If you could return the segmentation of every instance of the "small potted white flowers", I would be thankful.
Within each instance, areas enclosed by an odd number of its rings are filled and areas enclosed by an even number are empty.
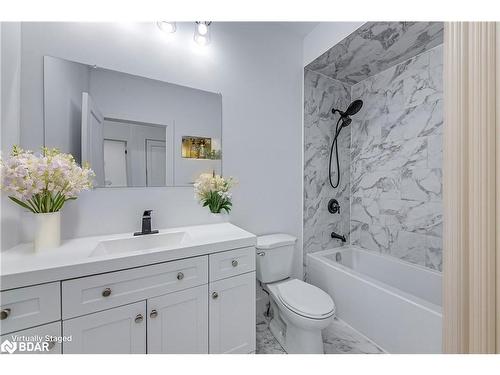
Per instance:
[[[237,183],[232,177],[226,178],[213,174],[201,174],[194,184],[194,188],[196,197],[203,206],[204,207],[208,207],[211,213],[219,216],[224,212],[228,214],[231,210],[232,206],[232,195],[229,190]]]
[[[0,160],[1,174],[1,189],[6,192],[11,200],[20,206],[36,214],[36,227],[34,239],[35,251],[56,247],[60,245],[60,211],[67,200],[75,200],[81,191],[91,189],[94,173],[88,165],[80,166],[76,163],[72,155],[62,153],[55,149],[42,148],[42,153],[38,156],[15,145],[10,156],[7,160]]]

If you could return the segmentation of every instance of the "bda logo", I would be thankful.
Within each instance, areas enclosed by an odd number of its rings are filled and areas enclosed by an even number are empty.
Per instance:
[[[17,344],[16,342],[12,342],[7,339],[0,345],[0,352],[7,352],[10,354],[14,353],[15,352],[17,348]]]

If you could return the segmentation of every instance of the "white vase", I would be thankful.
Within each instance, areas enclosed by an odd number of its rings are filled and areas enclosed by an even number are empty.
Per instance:
[[[60,229],[61,227],[60,212],[54,212],[52,213],[39,213],[35,214],[35,224],[34,247],[36,252],[44,251],[50,249],[60,246],[61,240]]]
[[[215,223],[222,223],[229,222],[229,214],[225,213],[211,213],[212,219],[211,221]]]

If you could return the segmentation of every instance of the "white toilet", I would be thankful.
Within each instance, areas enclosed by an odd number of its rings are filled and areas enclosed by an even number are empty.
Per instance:
[[[270,330],[286,351],[291,354],[312,353],[324,353],[321,331],[329,325],[334,316],[335,310],[335,305],[331,297],[321,289],[298,279],[291,279],[294,249],[296,238],[286,234],[272,234],[258,237],[256,251],[257,278],[263,285],[265,289],[269,292],[273,317],[270,323]]]

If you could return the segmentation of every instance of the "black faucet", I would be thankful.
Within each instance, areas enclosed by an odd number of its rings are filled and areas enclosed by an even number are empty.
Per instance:
[[[334,239],[338,239],[342,241],[342,242],[346,242],[346,239],[344,235],[340,235],[334,232],[331,233],[331,238]]]
[[[152,210],[145,210],[142,217],[142,228],[141,232],[136,232],[135,231],[134,236],[153,234],[160,232],[157,230],[151,230],[151,216]]]

